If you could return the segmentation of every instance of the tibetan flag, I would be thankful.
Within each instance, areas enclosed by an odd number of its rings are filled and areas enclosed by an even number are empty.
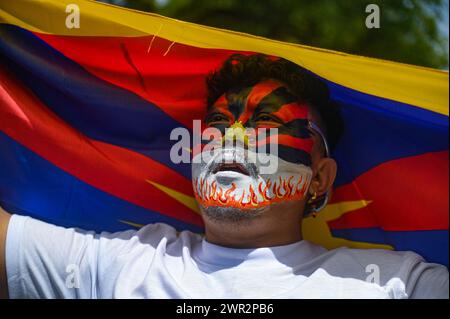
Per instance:
[[[212,28],[86,0],[60,0],[0,2],[0,205],[10,212],[28,215],[56,224],[95,230],[117,231],[155,222],[167,223],[180,230],[202,231],[202,221],[193,194],[189,164],[174,164],[170,159],[170,150],[176,141],[170,139],[171,130],[182,127],[191,130],[193,119],[202,119],[205,112],[205,75],[218,68],[233,53],[261,53],[288,59],[309,70],[327,83],[334,101],[339,104],[345,123],[345,132],[332,155],[337,161],[339,170],[331,201],[316,218],[308,217],[303,222],[304,238],[330,248],[342,246],[416,251],[429,261],[448,265],[449,187],[448,132],[448,72],[275,41],[249,35]]]

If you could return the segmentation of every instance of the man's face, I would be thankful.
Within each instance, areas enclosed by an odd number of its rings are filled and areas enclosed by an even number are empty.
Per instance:
[[[282,83],[272,80],[265,80],[253,86],[230,91],[222,95],[208,110],[204,123],[206,127],[219,129],[222,137],[216,137],[214,155],[208,160],[194,161],[192,174],[195,196],[204,212],[212,217],[224,219],[228,217],[235,219],[249,218],[259,215],[266,208],[280,202],[303,200],[308,189],[312,175],[311,165],[312,159],[313,140],[311,132],[308,128],[309,110],[307,105],[298,103],[296,99]],[[269,174],[264,166],[267,161],[277,166]],[[202,156],[201,152],[195,156]],[[249,129],[255,129],[249,133]]]

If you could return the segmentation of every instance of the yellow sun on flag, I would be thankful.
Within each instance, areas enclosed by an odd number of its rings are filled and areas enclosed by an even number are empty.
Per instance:
[[[371,202],[371,201],[360,200],[358,201],[339,202],[337,203],[329,204],[321,211],[315,217],[311,216],[304,218],[302,224],[302,230],[303,238],[307,240],[330,249],[346,246],[345,247],[371,249],[386,249],[393,250],[393,246],[387,245],[364,242],[353,241],[345,239],[333,237],[327,222],[340,218],[343,215],[349,212],[368,206]]]

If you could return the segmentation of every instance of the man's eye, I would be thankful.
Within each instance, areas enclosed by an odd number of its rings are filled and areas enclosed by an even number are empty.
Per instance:
[[[220,123],[229,122],[229,120],[225,115],[219,114],[214,114],[210,116],[209,116],[206,122],[208,123],[206,124],[212,125]]]
[[[223,121],[227,121],[227,120],[224,116],[220,115],[215,115],[214,117],[213,115],[212,121],[215,122]]]
[[[260,116],[256,119],[259,121],[271,121],[272,119],[272,118],[266,115],[262,115],[264,116]]]
[[[257,122],[270,122],[281,123],[279,119],[273,116],[266,114],[260,114],[262,115],[258,115],[255,120]]]

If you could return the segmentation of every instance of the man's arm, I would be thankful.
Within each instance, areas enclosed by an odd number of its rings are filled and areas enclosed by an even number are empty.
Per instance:
[[[8,298],[7,282],[6,269],[6,257],[5,253],[6,239],[7,231],[11,215],[9,214],[0,207],[0,299],[4,299]]]

